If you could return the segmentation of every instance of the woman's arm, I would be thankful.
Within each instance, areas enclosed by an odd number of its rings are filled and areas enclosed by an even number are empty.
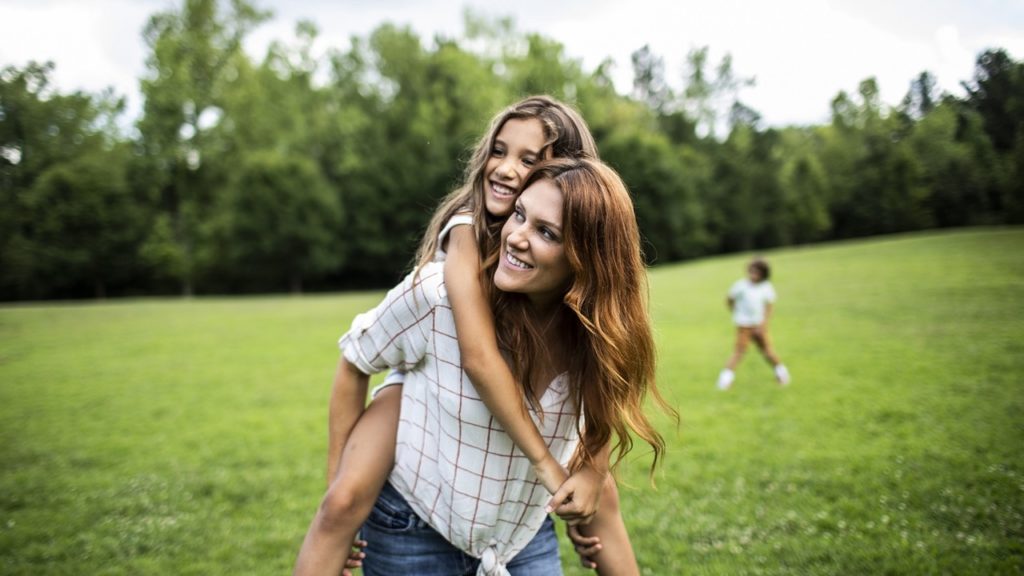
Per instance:
[[[329,410],[329,434],[327,479],[328,487],[336,474],[342,451],[353,427],[364,410],[369,377],[358,369],[343,356],[339,362],[332,389]]]
[[[445,266],[445,283],[455,322],[463,369],[469,377],[483,402],[531,463],[537,476],[549,491],[554,493],[567,477],[564,469],[552,455],[530,416],[521,390],[498,349],[492,312],[483,292],[478,245],[471,226],[456,226],[450,231]]]
[[[416,365],[425,355],[433,334],[429,326],[433,319],[432,311],[440,301],[440,290],[444,281],[440,264],[431,264],[415,273],[410,273],[388,293],[376,307],[355,317],[350,328],[338,341],[343,356],[339,361],[331,396],[330,407],[328,463],[328,483],[334,478],[343,449],[356,422],[363,413],[370,374],[389,368],[406,368]]]

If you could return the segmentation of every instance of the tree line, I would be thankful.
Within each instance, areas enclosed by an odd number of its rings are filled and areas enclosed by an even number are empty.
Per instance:
[[[740,96],[753,80],[735,75],[729,55],[712,63],[707,47],[690,50],[682,78],[667,78],[663,59],[645,46],[633,53],[633,91],[620,95],[611,81],[609,60],[589,72],[554,39],[518,31],[509,18],[490,19],[467,12],[462,36],[425,41],[409,28],[387,24],[321,56],[314,55],[316,25],[300,21],[293,41],[273,43],[259,61],[242,50],[244,37],[271,15],[246,1],[185,0],[181,7],[154,14],[143,31],[147,52],[142,114],[131,127],[124,127],[125,100],[112,91],[62,93],[51,85],[52,63],[34,63],[0,70],[0,300],[153,294],[236,293],[378,287],[392,282],[408,269],[415,247],[438,200],[457,184],[469,152],[494,112],[527,94],[546,93],[575,104],[591,126],[604,159],[620,172],[633,193],[648,261],[654,265],[712,254],[941,227],[1024,222],[1024,65],[996,47],[979,54],[962,98],[938,91],[933,75],[922,71],[897,107],[882,104],[875,79],[863,79],[855,93],[839,92],[831,102],[831,122],[814,126],[767,127]]]

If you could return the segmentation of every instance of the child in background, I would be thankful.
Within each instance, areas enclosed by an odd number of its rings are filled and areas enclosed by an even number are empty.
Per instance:
[[[466,169],[464,184],[447,196],[433,216],[417,255],[417,269],[432,261],[444,261],[445,282],[454,315],[463,368],[487,407],[531,463],[536,476],[552,496],[552,510],[564,518],[592,517],[603,490],[611,493],[608,512],[596,517],[589,535],[599,536],[604,548],[635,567],[632,549],[616,507],[613,482],[605,480],[607,470],[568,477],[531,420],[521,389],[498,350],[493,317],[482,281],[481,254],[491,253],[502,225],[512,211],[521,185],[535,164],[550,158],[597,158],[597,149],[588,127],[573,109],[544,95],[525,99],[501,112],[478,143]],[[349,574],[349,568],[360,566],[361,553],[350,548],[357,533],[370,512],[392,468],[401,395],[401,373],[395,373],[375,392],[372,403],[360,414],[343,413],[328,423],[344,441],[329,447],[329,487],[303,543],[295,568],[294,574]]]
[[[736,281],[731,287],[728,293],[727,302],[737,329],[737,335],[734,351],[718,378],[717,385],[719,389],[726,390],[730,388],[735,378],[735,369],[745,353],[749,342],[753,340],[767,360],[772,364],[776,378],[782,386],[790,383],[790,375],[774,350],[768,332],[769,323],[776,298],[776,293],[770,281],[770,268],[766,261],[760,258],[754,258],[747,267],[747,277]]]

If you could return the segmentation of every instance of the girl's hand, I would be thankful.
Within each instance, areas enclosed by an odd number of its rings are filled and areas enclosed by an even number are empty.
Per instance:
[[[597,536],[585,536],[579,532],[579,526],[569,526],[567,530],[568,535],[573,544],[574,549],[580,558],[580,562],[582,567],[590,569],[596,569],[597,565],[592,559],[602,548],[600,540]]]
[[[342,576],[354,576],[350,569],[353,568],[358,568],[362,566],[362,561],[365,557],[363,550],[367,545],[366,540],[355,540],[352,545],[349,555],[345,563],[345,567],[342,572]]]
[[[607,475],[588,466],[584,466],[570,477],[554,494],[547,507],[548,512],[553,511],[570,526],[589,523],[598,510],[603,486]]]

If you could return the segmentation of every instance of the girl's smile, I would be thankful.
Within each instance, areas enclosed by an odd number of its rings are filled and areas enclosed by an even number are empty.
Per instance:
[[[537,118],[519,119],[513,118],[506,121],[496,136],[484,170],[485,186],[485,208],[490,215],[497,217],[504,217],[511,213],[518,189],[533,166],[540,161],[545,144],[545,135],[542,123]]]

